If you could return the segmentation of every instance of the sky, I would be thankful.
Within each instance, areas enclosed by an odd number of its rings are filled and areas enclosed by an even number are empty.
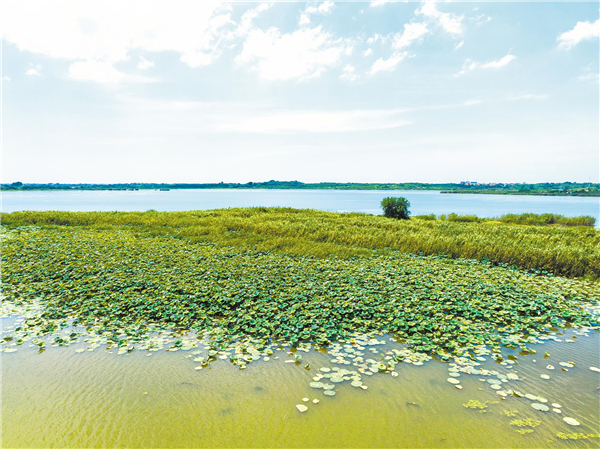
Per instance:
[[[346,182],[600,182],[599,93],[599,2],[282,2],[276,3],[101,0],[67,1],[2,0],[0,14],[2,38],[2,182],[79,183],[154,182],[240,182],[278,180]]]

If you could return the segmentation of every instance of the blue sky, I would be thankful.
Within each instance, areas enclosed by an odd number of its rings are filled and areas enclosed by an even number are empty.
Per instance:
[[[490,182],[599,181],[599,2],[311,2],[239,3],[116,1],[84,2],[11,0],[2,2],[2,182],[240,182],[272,180],[386,182],[458,182],[464,180]]]

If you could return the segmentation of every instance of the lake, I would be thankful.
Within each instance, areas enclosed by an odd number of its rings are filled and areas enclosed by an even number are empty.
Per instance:
[[[302,364],[294,363],[295,354],[279,347],[270,358],[253,362],[243,371],[220,357],[201,370],[193,358],[206,353],[206,342],[189,335],[198,347],[164,351],[135,350],[130,353],[94,346],[91,340],[75,342],[68,347],[51,346],[48,337],[48,349],[40,353],[30,340],[15,348],[16,352],[2,354],[2,409],[3,447],[174,447],[419,447],[442,448],[469,447],[507,448],[556,447],[597,447],[598,438],[574,441],[562,440],[557,434],[600,434],[599,374],[588,369],[598,365],[599,332],[561,330],[545,341],[530,346],[538,352],[499,364],[487,355],[478,358],[477,371],[471,374],[453,372],[452,364],[431,360],[424,363],[400,363],[391,374],[366,371],[362,379],[367,389],[352,387],[349,381],[335,384],[337,395],[329,396],[309,385],[314,376],[342,368],[357,369],[350,362],[356,353],[376,359],[404,347],[388,335],[377,336],[377,344],[351,345],[358,350],[342,348],[343,357],[312,349],[302,352]],[[545,399],[550,409],[542,412],[531,407],[538,399],[498,394],[510,389]],[[1,320],[5,332],[23,323],[20,315],[4,316]],[[536,423],[534,428],[517,426],[514,422],[531,419]],[[459,379],[464,389],[458,391],[446,378]],[[180,336],[168,336],[164,348],[168,348]],[[568,416],[581,424],[573,427],[562,420]],[[470,401],[478,401],[484,408],[466,408]],[[299,413],[297,404],[306,404],[308,411]],[[575,362],[564,370],[559,363]],[[519,375],[517,380],[506,379],[512,373]],[[60,334],[66,336],[71,330],[67,328]],[[503,349],[505,357],[514,351]]]
[[[343,341],[326,349],[310,346],[300,349],[279,346],[267,357],[260,353],[242,370],[230,362],[231,350],[211,356],[209,341],[203,336],[166,329],[150,338],[153,346],[144,348],[145,340],[131,343],[134,347],[120,346],[86,333],[86,328],[62,328],[43,338],[46,344],[42,350],[34,334],[22,329],[24,312],[4,303],[0,315],[2,398],[2,446],[15,448],[68,447],[276,447],[400,447],[447,448],[464,447],[517,448],[548,447],[564,448],[597,447],[600,430],[599,346],[600,332],[588,329],[557,329],[526,346],[538,353],[519,354],[516,349],[502,348],[503,359],[494,359],[489,351],[478,351],[470,358],[454,358],[449,361],[402,359],[391,372],[375,368],[382,361],[406,349],[406,345],[389,335]],[[3,192],[3,210],[182,210],[245,206],[286,206],[327,210],[379,213],[378,204],[384,196],[407,196],[412,203],[413,213],[455,213],[493,216],[511,212],[551,212],[566,215],[598,215],[598,198],[466,195],[442,195],[437,192],[187,190],[183,191],[81,192]],[[65,347],[57,345],[57,335],[67,342],[74,331],[82,333]],[[330,381],[333,392],[313,385]],[[20,328],[22,339],[8,337]],[[576,420],[571,426],[564,418]],[[296,407],[305,405],[305,413]]]
[[[482,217],[492,217],[510,213],[551,213],[571,216],[590,215],[600,222],[600,197],[566,197],[510,195],[454,194],[442,194],[438,191],[403,191],[319,190],[250,190],[203,189],[199,190],[175,190],[165,191],[151,190],[129,191],[55,191],[1,192],[2,212],[26,210],[101,211],[145,211],[151,209],[162,211],[204,210],[220,208],[256,206],[306,208],[337,212],[357,212],[380,215],[381,211],[379,204],[382,198],[389,196],[405,196],[411,203],[412,215],[427,214],[443,214],[476,215]]]

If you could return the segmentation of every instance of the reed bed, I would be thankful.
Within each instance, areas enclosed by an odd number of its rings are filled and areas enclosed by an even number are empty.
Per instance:
[[[452,258],[477,259],[539,272],[545,272],[568,277],[581,277],[596,281],[600,276],[600,231],[588,226],[537,226],[512,224],[509,217],[505,220],[467,221],[414,218],[410,220],[394,220],[379,216],[355,213],[340,213],[284,208],[235,208],[204,211],[170,212],[63,212],[57,211],[2,214],[2,225],[10,228],[25,226],[56,227],[69,226],[105,229],[124,226],[141,236],[170,236],[190,242],[207,243],[288,254],[324,258],[339,258],[368,257],[381,252],[396,252],[428,255],[445,255]]]

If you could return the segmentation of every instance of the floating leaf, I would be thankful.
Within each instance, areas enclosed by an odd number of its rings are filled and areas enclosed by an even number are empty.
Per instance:
[[[535,402],[535,403],[530,404],[532,405],[530,406],[536,410],[545,412],[549,410],[549,407],[543,404]]]

